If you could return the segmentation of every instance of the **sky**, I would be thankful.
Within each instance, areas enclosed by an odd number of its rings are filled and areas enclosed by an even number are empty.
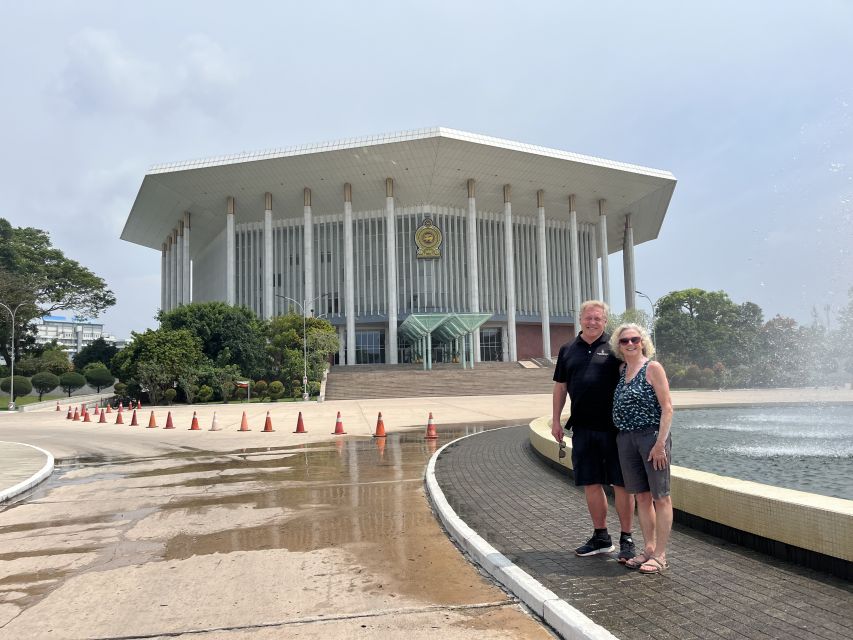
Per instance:
[[[736,303],[751,301],[762,307],[767,320],[778,313],[808,324],[816,307],[823,322],[847,302],[853,276],[853,5],[845,0],[695,2],[438,0],[272,2],[52,0],[26,3],[0,0],[0,69],[5,100],[0,101],[0,215],[15,225],[48,230],[54,245],[105,279],[119,301],[99,319],[119,339],[154,326],[160,295],[160,252],[118,240],[146,170],[159,163],[436,126],[447,127],[671,171],[679,181],[658,239],[635,247],[637,288],[654,300],[671,291],[693,287],[726,291]],[[610,255],[611,295],[615,312],[624,309],[621,254]]]

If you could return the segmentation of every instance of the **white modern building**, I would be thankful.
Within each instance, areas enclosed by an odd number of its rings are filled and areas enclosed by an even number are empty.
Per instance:
[[[67,354],[72,355],[78,353],[97,339],[102,338],[110,344],[117,344],[117,338],[104,332],[104,325],[83,320],[68,319],[63,316],[47,316],[34,320],[36,327],[36,344],[45,345],[55,340]]]
[[[516,360],[549,357],[573,335],[576,312],[583,298],[611,299],[608,257],[623,252],[625,307],[634,308],[634,245],[657,238],[677,181],[670,172],[442,128],[435,128],[154,166],[144,177],[121,238],[161,252],[161,309],[168,310],[189,302],[219,300],[248,307],[265,319],[294,309],[323,316],[338,327],[341,341],[339,363],[398,362],[422,357],[445,361],[458,354],[465,329],[450,328],[468,326],[473,360]],[[466,314],[455,325],[453,314]]]

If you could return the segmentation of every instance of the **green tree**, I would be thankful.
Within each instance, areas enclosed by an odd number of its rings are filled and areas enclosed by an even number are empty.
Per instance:
[[[14,375],[14,396],[13,401],[20,397],[27,396],[32,390],[32,385],[30,379],[24,376]],[[5,377],[0,383],[0,390],[9,393],[11,389],[12,377]]]
[[[51,348],[49,347],[44,349],[40,355],[33,355],[25,358],[16,364],[16,369],[23,375],[31,376],[39,372],[48,371],[58,376],[73,369],[72,364],[67,355],[61,348]]]
[[[661,358],[667,364],[686,366],[695,364],[702,368],[714,368],[719,362],[728,368],[749,364],[754,355],[757,337],[763,323],[761,308],[750,301],[737,306],[724,291],[710,292],[695,288],[672,292],[659,299],[656,306],[655,335]]]
[[[86,380],[84,376],[76,372],[66,372],[59,377],[60,386],[67,393],[69,398],[71,397],[72,393],[86,385]]]
[[[89,364],[95,362],[103,363],[108,369],[112,360],[119,350],[115,346],[108,343],[102,338],[97,338],[78,353],[73,356],[73,363],[76,370],[82,370]]]
[[[125,382],[136,381],[147,391],[152,404],[157,404],[166,388],[172,388],[182,376],[187,376],[189,372],[199,369],[205,362],[199,339],[186,329],[172,330],[161,328],[157,330],[149,330],[141,334],[133,333],[133,342],[115,356],[113,363],[121,380]]]
[[[21,346],[31,340],[34,327],[32,319],[49,314],[59,309],[75,311],[80,316],[95,317],[115,303],[115,297],[102,279],[52,246],[47,232],[33,228],[15,228],[6,220],[0,217],[0,299],[13,308],[21,304],[16,317],[16,359],[20,353]],[[10,361],[11,333],[8,321],[0,324],[0,354],[6,361]]]
[[[199,338],[204,355],[210,360],[220,366],[236,364],[243,374],[252,377],[261,377],[266,372],[267,366],[264,338],[264,325],[251,310],[244,307],[234,307],[222,302],[206,302],[184,305],[168,312],[161,312],[158,316],[162,329],[171,330],[186,329]]]
[[[48,371],[42,371],[32,376],[31,380],[33,388],[39,393],[39,401],[41,401],[45,393],[48,393],[59,386],[59,377]]]
[[[89,366],[84,369],[84,375],[89,385],[96,388],[99,394],[102,388],[108,387],[114,383],[115,379],[109,369],[104,365],[100,363],[90,363],[94,366]]]
[[[303,375],[303,319],[301,315],[293,313],[271,319],[267,326],[267,348],[274,377],[281,380],[301,380]],[[335,328],[326,320],[312,317],[306,319],[307,345],[307,370],[309,381],[320,381],[330,356],[339,349],[339,340]]]
[[[276,380],[269,384],[268,390],[270,398],[274,401],[278,399],[284,395],[284,385],[280,381]]]

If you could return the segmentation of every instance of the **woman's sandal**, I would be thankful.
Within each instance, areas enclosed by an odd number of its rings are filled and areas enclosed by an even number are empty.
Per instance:
[[[627,560],[624,564],[625,567],[629,569],[635,570],[639,569],[642,565],[646,563],[650,560],[650,556],[646,555],[645,553],[641,553],[633,558]]]
[[[665,560],[661,561],[659,558],[651,557],[639,567],[639,573],[647,575],[662,573],[670,567]]]

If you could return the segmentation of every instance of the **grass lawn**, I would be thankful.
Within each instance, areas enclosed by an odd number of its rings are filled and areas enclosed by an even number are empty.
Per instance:
[[[15,404],[19,407],[22,406],[40,402],[37,396],[24,396],[17,399]],[[67,397],[60,395],[46,395],[42,397],[42,402],[46,401],[57,400],[63,401]],[[9,397],[7,396],[0,398],[0,410],[4,411],[8,410]]]

